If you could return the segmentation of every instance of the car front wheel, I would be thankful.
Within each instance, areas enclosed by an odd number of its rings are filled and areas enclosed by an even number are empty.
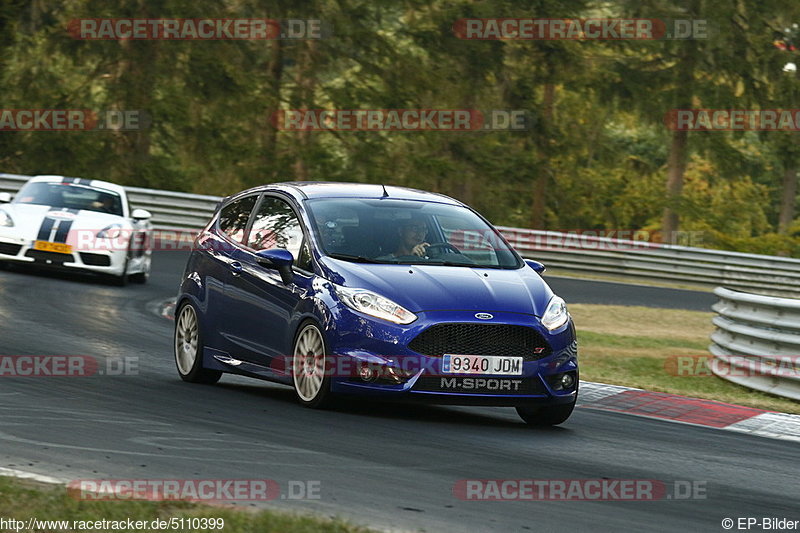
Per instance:
[[[321,331],[315,323],[308,321],[302,324],[295,339],[292,355],[291,367],[294,389],[298,400],[304,405],[311,408],[322,408],[330,405],[330,379],[326,355],[326,345]]]

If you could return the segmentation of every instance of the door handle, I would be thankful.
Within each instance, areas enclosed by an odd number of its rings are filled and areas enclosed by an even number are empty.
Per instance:
[[[230,264],[230,269],[233,276],[239,276],[243,269],[242,265],[239,261],[235,261],[231,263]]]

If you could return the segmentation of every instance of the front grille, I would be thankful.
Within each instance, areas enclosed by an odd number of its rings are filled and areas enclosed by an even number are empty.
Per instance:
[[[420,376],[412,390],[428,392],[445,392],[465,394],[535,395],[547,393],[539,377],[528,378],[516,377],[470,377]]]
[[[494,324],[454,323],[450,324],[439,324],[432,326],[413,339],[409,344],[410,349],[423,355],[440,357],[445,354],[508,356],[522,356],[524,361],[534,361],[549,356],[552,352],[551,347],[535,329],[529,327],[516,325]]]
[[[97,254],[85,252],[79,252],[80,257],[82,261],[85,265],[94,266],[110,266],[111,262],[110,256],[101,254]]]
[[[72,254],[64,254],[55,252],[36,250],[31,249],[26,252],[24,256],[30,257],[37,261],[50,261],[54,263],[74,262],[74,258]]]
[[[17,244],[9,243],[0,243],[0,254],[13,255],[17,255],[20,250],[22,246]]]

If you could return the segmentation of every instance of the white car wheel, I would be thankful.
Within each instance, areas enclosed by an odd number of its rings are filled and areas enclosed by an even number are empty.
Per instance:
[[[306,322],[300,329],[295,341],[291,366],[294,388],[297,396],[301,403],[312,408],[322,407],[328,403],[330,384],[330,377],[326,375],[326,355],[324,338],[318,326],[311,322]]]

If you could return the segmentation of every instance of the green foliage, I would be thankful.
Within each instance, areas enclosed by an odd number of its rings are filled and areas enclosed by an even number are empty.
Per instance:
[[[667,201],[664,188],[671,136],[663,121],[666,112],[686,101],[699,108],[798,108],[800,80],[781,71],[786,62],[800,59],[771,45],[777,31],[800,18],[800,5],[772,0],[756,3],[703,0],[530,1],[414,0],[321,0],[264,2],[253,0],[121,0],[113,4],[96,0],[70,0],[60,3],[8,1],[0,9],[0,71],[4,109],[139,109],[153,118],[149,128],[136,132],[3,132],[0,136],[1,170],[23,174],[52,173],[110,179],[122,184],[225,195],[260,183],[298,179],[378,182],[421,188],[453,195],[473,205],[495,223],[526,227],[537,224],[550,229],[657,230],[668,202],[681,217],[682,230],[704,232],[706,246],[800,256],[797,231],[776,235],[784,169],[800,160],[800,144],[795,133],[691,133],[683,193],[677,201]],[[252,17],[320,19],[333,31],[328,39],[291,41],[82,41],[71,38],[65,29],[71,20],[83,17]],[[648,41],[501,41],[456,39],[453,22],[468,17],[585,17],[708,18],[712,29],[709,39]],[[525,109],[532,118],[530,130],[512,132],[277,132],[268,119],[278,109],[304,109]]]

